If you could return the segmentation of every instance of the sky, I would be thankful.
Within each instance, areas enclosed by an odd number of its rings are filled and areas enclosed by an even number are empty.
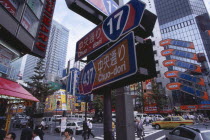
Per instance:
[[[70,10],[67,6],[65,0],[57,0],[53,18],[55,20],[68,29],[69,29],[69,39],[67,53],[67,61],[75,57],[76,42],[80,39],[95,27],[97,26],[86,19]],[[204,0],[207,6],[208,11],[210,12],[210,0]],[[130,0],[124,0],[124,3],[126,3]]]

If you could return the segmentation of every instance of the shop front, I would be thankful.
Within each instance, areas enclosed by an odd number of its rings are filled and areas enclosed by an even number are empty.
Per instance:
[[[12,108],[19,105],[29,106],[32,105],[32,102],[39,102],[39,100],[32,95],[20,85],[17,83],[13,81],[0,77],[0,95],[1,113],[1,118],[0,123],[1,126],[5,126],[5,130],[8,132],[10,128],[11,118],[13,113],[13,109]]]

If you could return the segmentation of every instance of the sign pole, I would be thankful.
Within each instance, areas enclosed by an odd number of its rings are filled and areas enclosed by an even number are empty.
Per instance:
[[[102,91],[104,91],[103,96],[104,94],[104,120],[103,118],[104,122],[104,140],[112,140],[112,112],[111,107],[112,109],[111,102],[111,89],[109,88],[107,88]]]

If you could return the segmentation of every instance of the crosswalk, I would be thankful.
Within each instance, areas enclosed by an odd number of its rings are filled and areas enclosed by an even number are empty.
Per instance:
[[[149,136],[159,132],[164,130],[156,130],[150,131],[152,130],[148,131],[144,131],[145,136],[143,137],[145,138]],[[96,136],[95,139],[102,140],[104,139],[104,135],[100,135],[102,136]],[[139,139],[136,133],[135,134],[135,140],[139,140],[140,138]],[[159,140],[161,140],[165,138],[165,136],[163,136],[158,139]],[[116,138],[116,135],[115,136]]]

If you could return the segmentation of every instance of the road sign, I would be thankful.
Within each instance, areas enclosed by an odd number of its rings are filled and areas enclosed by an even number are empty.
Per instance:
[[[111,47],[94,60],[88,63],[85,67],[82,74],[80,76],[80,86],[78,86],[83,88],[80,90],[80,94],[86,94],[90,93],[94,90],[109,84],[112,83],[116,82],[122,79],[124,79],[136,73],[137,71],[136,53],[134,41],[134,33],[132,32],[126,36],[116,43]]]
[[[113,0],[85,0],[96,8],[103,13],[108,16],[109,15],[115,11],[118,7],[117,3]]]
[[[76,50],[75,61],[77,61],[85,57],[90,54],[106,45],[110,42],[113,42],[120,38],[122,35],[127,33],[135,28],[139,26],[145,7],[145,3],[142,2],[137,0],[132,0],[125,5],[120,8],[113,13],[106,19],[100,24],[81,39],[77,42],[76,46]]]

